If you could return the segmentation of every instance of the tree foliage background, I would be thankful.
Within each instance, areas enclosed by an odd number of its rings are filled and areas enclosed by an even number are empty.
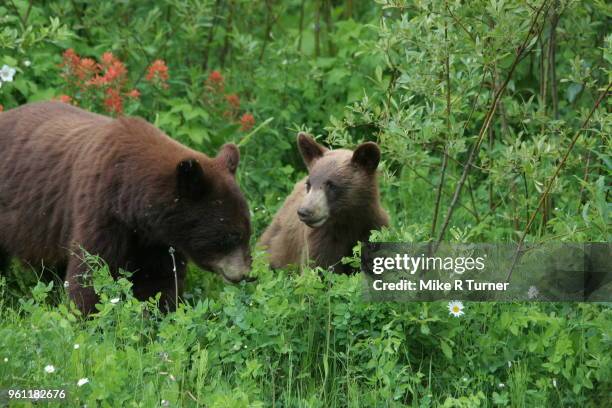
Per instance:
[[[116,115],[117,97],[123,113],[143,116],[179,141],[212,155],[227,140],[241,146],[240,183],[250,202],[256,239],[304,171],[294,143],[297,130],[308,130],[333,147],[353,146],[365,140],[377,141],[382,148],[381,185],[384,204],[392,218],[391,228],[372,235],[373,240],[482,242],[609,241],[612,36],[609,31],[612,7],[603,0],[470,1],[432,0],[286,0],[135,0],[115,2],[6,0],[0,7],[0,64],[17,70],[0,88],[0,103],[4,110],[32,101],[59,98],[86,108]],[[202,405],[362,406],[595,405],[610,397],[611,312],[606,305],[473,305],[462,323],[446,318],[443,304],[367,305],[360,302],[357,277],[273,274],[258,262],[259,288],[224,288],[213,278],[194,269],[189,294],[193,302],[160,322],[140,322],[138,334],[131,327],[141,306],[132,301],[119,311],[107,307],[96,321],[75,321],[65,299],[45,300],[51,288],[39,283],[33,297],[20,264],[4,282],[5,300],[0,300],[0,355],[24,342],[33,346],[15,357],[15,366],[0,364],[0,388],[22,377],[24,384],[42,384],[43,372],[33,366],[50,346],[38,346],[28,327],[50,321],[65,322],[65,332],[47,333],[47,344],[66,348],[78,338],[92,345],[87,363],[67,349],[65,376],[57,375],[84,401],[147,401]],[[80,58],[101,63],[107,51],[127,70],[117,81],[114,105],[108,103],[108,87],[75,86],[66,71],[66,50],[70,49]],[[114,374],[77,390],[69,376],[102,374],[107,369]],[[138,384],[125,384],[130,369],[138,371]],[[152,372],[166,372],[172,363],[175,382]],[[153,65],[168,78],[148,78]],[[173,363],[155,357],[162,351]]]

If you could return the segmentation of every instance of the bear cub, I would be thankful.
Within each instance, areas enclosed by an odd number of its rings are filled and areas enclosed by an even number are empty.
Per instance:
[[[320,145],[310,136],[304,133],[299,133],[297,139],[298,147],[308,170],[309,175],[297,184],[260,239],[260,245],[267,250],[272,268],[279,268],[292,264],[301,265],[310,260],[314,261],[314,265],[326,268],[333,267],[334,271],[342,273],[353,272],[348,266],[340,263],[342,257],[352,255],[352,249],[358,241],[367,241],[371,230],[376,230],[388,225],[388,215],[382,207],[380,201],[376,172],[381,156],[379,147],[374,142],[367,142],[360,145],[353,151],[345,149],[330,150]]]

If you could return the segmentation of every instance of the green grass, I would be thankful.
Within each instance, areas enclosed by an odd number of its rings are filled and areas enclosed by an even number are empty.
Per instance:
[[[153,302],[141,303],[131,297],[127,280],[112,281],[103,266],[96,271],[101,297],[100,311],[90,319],[82,319],[57,287],[39,283],[27,294],[17,295],[3,278],[0,288],[0,389],[65,389],[68,395],[66,401],[50,402],[49,406],[160,406],[164,400],[169,406],[243,407],[252,406],[298,407],[489,406],[599,406],[609,396],[612,367],[610,354],[612,313],[607,306],[595,304],[520,304],[467,303],[463,318],[450,317],[445,303],[364,303],[361,298],[362,278],[307,272],[303,275],[270,272],[258,258],[255,268],[259,283],[224,286],[214,275],[191,269],[187,300],[175,313],[161,316]],[[90,382],[78,388],[77,381],[86,377]],[[44,372],[46,365],[54,365],[55,373]],[[13,406],[29,405],[12,401]],[[109,300],[121,298],[115,305]]]

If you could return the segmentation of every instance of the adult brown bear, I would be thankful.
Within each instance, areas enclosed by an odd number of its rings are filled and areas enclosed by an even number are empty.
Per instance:
[[[300,152],[308,169],[309,176],[298,182],[270,225],[264,232],[259,242],[269,253],[270,263],[273,268],[279,268],[291,264],[302,264],[309,260],[313,260],[316,266],[333,267],[336,272],[349,273],[351,269],[340,263],[342,257],[351,255],[353,246],[359,241],[367,241],[371,231],[388,225],[388,216],[380,203],[376,172],[380,159],[380,149],[374,142],[367,142],[360,145],[353,151],[345,149],[329,150],[315,142],[308,134],[300,133],[297,140]]]
[[[235,180],[235,173],[239,160],[239,152],[235,144],[224,145],[216,158],[210,158],[173,140],[143,119],[126,117],[115,119],[91,113],[60,102],[45,102],[26,105],[0,114],[0,271],[11,255],[33,265],[56,265],[65,267],[69,296],[85,314],[93,311],[97,298],[93,289],[86,280],[88,269],[84,263],[81,248],[104,259],[115,275],[120,268],[133,272],[133,288],[136,298],[145,299],[161,291],[163,305],[172,310],[176,293],[172,259],[168,247],[175,248],[179,295],[182,291],[187,258],[206,269],[218,272],[227,280],[236,282],[245,278],[250,268],[249,240],[250,234],[250,218],[247,204]]]

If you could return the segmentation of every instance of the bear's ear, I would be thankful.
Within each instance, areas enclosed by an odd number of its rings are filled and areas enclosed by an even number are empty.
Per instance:
[[[351,162],[363,168],[369,173],[375,172],[380,160],[381,154],[380,150],[377,144],[373,142],[367,142],[358,146],[354,152],[352,157]]]
[[[323,156],[327,149],[319,144],[309,135],[303,132],[299,132],[297,137],[297,141],[299,150],[307,167],[310,168],[313,163],[318,159]]]
[[[222,146],[222,147],[217,156],[217,159],[222,161],[230,172],[235,175],[239,163],[240,157],[240,153],[238,147],[234,144],[230,143]]]
[[[179,198],[197,198],[203,195],[207,188],[207,181],[203,169],[198,161],[194,159],[184,159],[178,163],[176,170],[177,190]]]

